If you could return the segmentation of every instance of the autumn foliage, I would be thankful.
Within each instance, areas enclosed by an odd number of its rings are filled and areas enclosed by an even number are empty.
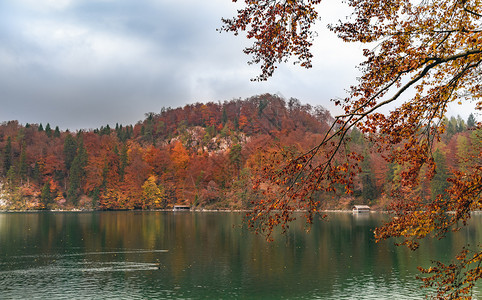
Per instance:
[[[372,140],[356,129],[350,130],[344,154],[359,152],[364,154],[350,157],[360,162],[354,167],[343,161],[346,157],[340,153],[334,157],[340,162],[328,171],[331,177],[339,180],[327,186],[313,180],[309,189],[300,189],[301,183],[307,183],[313,175],[305,171],[307,165],[319,163],[321,158],[313,155],[318,149],[317,141],[334,131],[328,127],[333,118],[324,108],[301,104],[297,99],[286,100],[277,96],[266,94],[243,100],[235,100],[218,103],[195,104],[175,109],[164,109],[158,114],[147,114],[146,119],[133,126],[104,127],[88,131],[60,132],[58,136],[48,136],[40,124],[21,125],[15,121],[5,122],[0,127],[0,164],[4,206],[11,209],[158,209],[181,203],[207,208],[258,209],[256,199],[265,205],[269,194],[278,195],[283,192],[305,199],[316,198],[310,205],[312,210],[331,208],[348,208],[355,203],[365,203],[384,208],[387,196],[402,190],[402,186],[393,183],[400,181],[403,170],[402,166],[382,159],[385,154],[367,151],[374,146]],[[436,146],[439,152],[435,159],[446,166],[436,185],[431,185],[427,178],[423,180],[424,188],[417,191],[426,202],[436,196],[433,192],[446,187],[450,171],[465,172],[473,166],[465,160],[477,151],[478,136],[472,121],[453,118],[446,121],[452,128]],[[306,208],[303,202],[297,204],[280,197],[277,202],[269,205],[273,211],[287,208],[293,210]],[[291,181],[290,173],[300,173],[295,183]],[[354,175],[350,177],[343,176],[350,172]]]
[[[482,153],[480,147],[480,124],[472,129],[475,135],[471,150],[460,156],[462,168],[454,168],[454,155],[448,153],[448,161],[443,159],[445,153],[440,147],[446,131],[451,129],[446,117],[447,107],[452,103],[474,102],[475,110],[482,110],[481,92],[482,32],[482,3],[478,0],[420,1],[350,0],[346,1],[353,13],[344,20],[327,26],[342,40],[366,45],[364,52],[365,60],[360,64],[361,76],[357,85],[350,87],[348,98],[334,101],[343,108],[344,113],[337,117],[331,128],[319,141],[318,145],[309,150],[283,160],[284,166],[274,172],[268,169],[264,180],[279,187],[267,189],[266,197],[251,216],[252,225],[269,233],[275,225],[287,226],[293,210],[299,208],[306,209],[308,223],[317,213],[317,192],[343,188],[349,193],[353,192],[357,179],[363,172],[362,163],[367,155],[348,146],[348,136],[356,128],[373,143],[373,149],[381,154],[398,175],[393,181],[392,203],[389,208],[393,215],[392,221],[376,231],[376,238],[402,237],[405,245],[417,249],[419,239],[429,236],[442,237],[450,230],[457,230],[459,224],[465,224],[474,210],[480,210],[482,173]],[[233,19],[224,19],[224,30],[236,34],[246,30],[248,39],[253,40],[253,46],[246,48],[244,52],[254,56],[253,62],[261,64],[261,74],[258,78],[264,80],[271,76],[277,64],[287,61],[292,55],[302,60],[305,67],[311,67],[310,47],[314,36],[311,28],[316,19],[316,9],[323,9],[323,3],[314,8],[321,1],[246,1]],[[470,264],[472,268],[453,277],[449,267],[443,266],[425,272],[431,275],[424,280],[427,286],[434,286],[440,279],[436,297],[462,298],[470,296],[472,283],[480,278],[480,250],[469,260],[464,252],[457,258],[462,270]],[[392,106],[391,113],[380,114],[380,107]],[[459,143],[464,143],[464,138],[460,136]],[[431,188],[431,197],[426,191]],[[282,213],[276,211],[280,206]]]
[[[386,225],[387,230],[377,232],[379,239],[394,235],[406,237],[405,244],[416,247],[416,239],[436,232],[441,236],[461,220],[466,220],[471,210],[478,209],[479,203],[470,200],[480,196],[480,168],[481,134],[472,115],[467,121],[457,118],[444,119],[447,129],[433,145],[433,163],[437,166],[436,173],[426,165],[420,169],[417,187],[405,184],[404,177],[408,169],[406,165],[391,158],[391,149],[377,148],[378,133],[364,133],[354,127],[347,131],[342,144],[330,143],[337,151],[320,146],[319,141],[335,136],[339,128],[332,126],[333,118],[324,108],[301,104],[298,100],[266,94],[242,100],[233,100],[222,103],[198,103],[175,109],[165,108],[159,113],[150,113],[134,126],[128,125],[73,132],[64,131],[48,136],[40,124],[22,125],[15,121],[5,122],[0,125],[0,206],[9,209],[97,209],[101,210],[164,209],[176,204],[187,204],[197,208],[249,209],[253,228],[269,236],[277,224],[287,229],[293,211],[303,210],[309,221],[324,209],[349,209],[352,204],[367,204],[380,209],[393,209],[398,219]],[[451,196],[462,200],[454,203],[442,192],[448,188]],[[405,201],[408,194],[414,201]],[[322,164],[330,159],[331,165]],[[398,227],[402,220],[405,227]],[[456,214],[445,214],[455,210]]]
[[[15,121],[4,122],[0,126],[0,180],[2,193],[0,206],[11,209],[156,209],[167,208],[175,204],[187,204],[200,207],[247,208],[254,197],[251,162],[262,152],[262,147],[276,147],[276,141],[282,139],[284,143],[293,143],[297,135],[292,132],[301,132],[307,136],[296,143],[304,144],[312,135],[325,131],[331,115],[323,108],[303,105],[295,99],[285,100],[275,95],[262,95],[243,100],[234,100],[223,103],[198,103],[175,109],[163,108],[160,113],[148,113],[145,120],[129,126],[116,125],[115,129],[108,126],[86,131],[62,132],[57,128],[58,134],[48,134],[41,124],[28,124],[24,126]]]

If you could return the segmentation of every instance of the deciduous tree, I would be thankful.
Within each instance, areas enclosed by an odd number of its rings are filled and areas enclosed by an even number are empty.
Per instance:
[[[143,196],[142,209],[151,208],[158,208],[162,207],[163,203],[163,198],[165,197],[165,193],[163,188],[157,184],[157,178],[155,175],[151,175],[144,183],[142,186]]]
[[[12,146],[11,137],[9,137],[8,136],[7,141],[5,148],[3,150],[3,174],[6,175],[12,165],[13,154],[12,150]]]
[[[405,0],[347,0],[354,13],[346,20],[328,27],[344,41],[366,44],[372,49],[364,49],[365,60],[360,66],[362,74],[357,85],[351,87],[347,99],[334,101],[345,111],[335,121],[318,146],[297,157],[279,161],[285,166],[278,172],[270,173],[266,177],[270,184],[278,187],[276,197],[261,200],[252,216],[253,225],[271,228],[277,224],[285,225],[292,217],[290,210],[301,208],[306,210],[309,223],[318,211],[318,203],[311,197],[316,190],[330,191],[341,185],[350,193],[353,186],[353,178],[360,172],[359,163],[363,157],[357,153],[344,151],[347,134],[356,126],[365,134],[371,134],[376,150],[386,153],[387,161],[400,165],[400,191],[410,191],[420,183],[421,169],[426,167],[425,177],[433,178],[436,173],[436,163],[431,152],[445,129],[444,121],[448,105],[453,102],[475,101],[476,109],[482,110],[482,82],[481,78],[482,46],[482,4],[480,0],[415,1]],[[233,19],[223,19],[223,30],[235,33],[246,30],[248,39],[254,40],[253,45],[245,49],[245,53],[253,56],[251,63],[261,63],[261,74],[257,79],[264,80],[272,75],[277,65],[292,56],[296,56],[301,66],[310,68],[312,55],[310,49],[314,35],[311,27],[317,18],[316,5],[322,1],[245,0],[245,5]],[[470,157],[472,164],[468,173],[456,172],[450,175],[448,193],[440,194],[427,204],[418,196],[402,197],[390,207],[396,218],[376,231],[376,238],[402,237],[406,245],[416,249],[418,239],[429,235],[442,236],[461,222],[465,223],[470,217],[470,211],[481,208],[482,172],[481,151]],[[471,260],[459,255],[461,264],[474,266],[475,272],[465,273],[464,285],[455,287],[459,293],[449,293],[443,288],[438,290],[437,297],[454,296],[461,297],[470,295],[470,289],[464,289],[482,276],[480,265],[482,254],[480,250]],[[388,115],[380,113],[380,107],[397,104]],[[452,284],[451,277],[442,276],[446,287]],[[443,274],[440,268],[430,270],[429,274]]]

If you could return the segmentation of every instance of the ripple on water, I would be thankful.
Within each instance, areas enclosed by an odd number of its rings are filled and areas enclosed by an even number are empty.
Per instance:
[[[329,295],[327,295],[326,291],[318,290],[312,291],[305,299],[338,299],[342,300],[355,299],[365,300],[380,299],[398,299],[402,300],[417,299],[423,298],[423,294],[416,283],[407,281],[400,279],[398,275],[394,273],[389,277],[376,277],[371,274],[365,274],[353,275],[351,278],[345,278],[342,282],[338,281],[333,285]]]
[[[123,298],[136,299],[142,299],[143,290],[136,291],[136,285],[126,283],[139,281],[140,277],[135,274],[141,272],[152,272],[159,269],[159,263],[136,261],[97,261],[88,258],[106,255],[103,260],[109,259],[114,252],[83,253],[82,257],[76,254],[55,254],[29,255],[17,256],[12,260],[0,262],[0,294],[2,299],[18,299],[18,292],[22,291],[21,299],[43,299],[47,298],[62,299],[90,299],[94,298],[113,299]],[[115,253],[146,253],[149,251],[117,251]],[[124,277],[127,279],[118,281]],[[138,287],[143,286],[138,283]]]

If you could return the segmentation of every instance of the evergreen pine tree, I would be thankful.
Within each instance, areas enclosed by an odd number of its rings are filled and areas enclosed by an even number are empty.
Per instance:
[[[52,131],[49,123],[48,122],[45,128],[45,131],[48,137],[51,137],[52,135]]]
[[[26,160],[26,153],[25,148],[26,150],[26,145],[24,141],[22,148],[21,154],[20,157],[18,170],[20,179],[22,180],[26,180],[28,176],[28,168]]]
[[[375,177],[373,171],[371,167],[371,162],[370,155],[365,151],[364,155],[364,159],[361,164],[362,174],[361,172],[362,192],[362,197],[365,203],[369,204],[373,200],[376,198],[377,194],[375,184]]]
[[[54,136],[55,138],[59,138],[61,134],[60,135],[60,130],[58,126],[55,127]]]
[[[40,181],[41,175],[39,164],[36,162],[33,169],[32,174],[32,178],[37,182],[39,182]]]
[[[75,140],[71,134],[68,134],[65,139],[64,142],[64,147],[63,151],[64,157],[64,164],[67,170],[70,170],[72,162],[74,159],[76,155],[77,151],[77,144]]]
[[[476,121],[474,115],[471,113],[468,118],[467,121],[467,128],[474,128],[476,124]]]
[[[85,176],[85,167],[87,166],[88,158],[87,152],[83,145],[82,139],[77,149],[77,153],[71,164],[70,173],[69,184],[67,193],[67,197],[73,204],[77,204],[80,193],[81,184],[82,180]]]
[[[49,181],[47,181],[42,188],[41,193],[40,199],[43,206],[43,209],[48,209],[50,205],[53,201],[53,196],[51,192],[51,186]]]
[[[80,159],[77,155],[72,163],[70,171],[69,183],[67,193],[67,199],[71,201],[72,203],[76,204],[78,200],[78,198],[80,191],[80,187],[82,172],[81,164]]]
[[[224,125],[226,124],[228,120],[227,113],[225,107],[223,107],[222,114],[222,124]]]

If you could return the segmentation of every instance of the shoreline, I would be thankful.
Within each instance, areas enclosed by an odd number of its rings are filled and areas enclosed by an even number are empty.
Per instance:
[[[37,213],[41,212],[62,213],[97,212],[185,212],[183,213],[192,212],[208,212],[231,213],[245,213],[250,212],[250,210],[228,209],[194,209],[183,211],[173,211],[173,209],[163,209],[141,210],[106,210],[84,209],[60,210],[18,210],[0,209],[0,213]],[[320,210],[318,213],[352,213],[352,210],[347,209],[347,210],[334,209]],[[387,213],[387,211],[383,210],[372,210],[368,213]],[[303,213],[306,211],[300,210],[297,210],[292,213]]]

